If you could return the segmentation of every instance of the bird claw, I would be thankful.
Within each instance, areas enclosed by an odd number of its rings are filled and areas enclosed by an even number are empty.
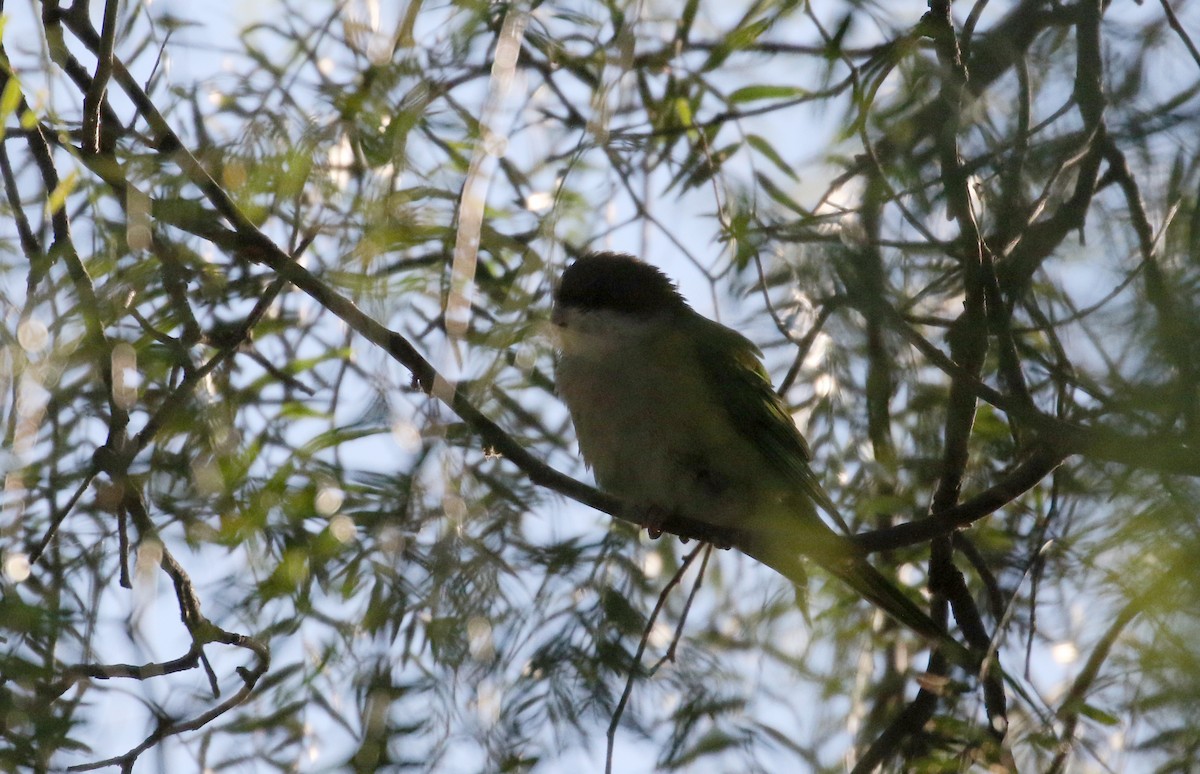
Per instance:
[[[658,506],[651,505],[639,507],[638,522],[646,528],[649,537],[656,540],[661,537],[664,531],[663,525],[668,515],[667,511]]]

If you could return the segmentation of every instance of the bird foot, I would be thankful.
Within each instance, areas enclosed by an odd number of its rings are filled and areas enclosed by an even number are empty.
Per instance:
[[[661,537],[664,531],[663,526],[669,514],[666,510],[658,506],[651,505],[649,506],[643,506],[638,508],[638,522],[646,528],[649,537],[656,540]]]

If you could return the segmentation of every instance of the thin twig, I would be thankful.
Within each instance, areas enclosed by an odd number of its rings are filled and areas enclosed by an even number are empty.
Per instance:
[[[1068,455],[1066,451],[1048,444],[1038,448],[994,485],[973,497],[921,519],[855,535],[853,539],[865,551],[869,553],[919,544],[969,525],[1009,504],[1034,487],[1062,463]]]
[[[108,83],[112,74],[113,56],[115,41],[118,0],[106,0],[98,51],[96,72],[84,97],[83,108],[83,147],[85,152],[93,154],[100,153],[104,145],[102,138],[103,127],[102,120],[104,112],[102,108],[105,98]]]
[[[57,509],[51,516],[49,525],[39,542],[29,550],[29,561],[31,565],[36,564],[57,532],[62,522],[71,511],[84,493],[90,486],[96,475],[100,472],[98,466],[93,463],[85,473],[72,495],[61,509]]]
[[[1183,41],[1189,53],[1198,66],[1200,66],[1200,52],[1195,45],[1186,31],[1183,27],[1167,0],[1160,0],[1169,25]]]
[[[681,580],[684,574],[703,549],[711,550],[711,544],[699,544],[687,554],[678,569],[661,591],[648,619],[632,661],[623,692],[615,708],[607,730],[606,774],[611,774],[612,770],[615,739],[616,731],[633,689],[633,684],[639,672],[639,668],[653,628],[658,616],[664,607],[670,592]],[[708,559],[705,555],[705,565]]]
[[[1081,711],[1086,707],[1085,697],[1098,676],[1099,672],[1121,633],[1144,608],[1145,600],[1140,596],[1128,603],[1120,610],[1110,626],[1099,640],[1061,703],[1057,715],[1064,725],[1059,736],[1059,751],[1047,771],[1051,774],[1058,774],[1064,770],[1072,748],[1072,744]]]
[[[172,581],[182,620],[192,639],[192,645],[186,657],[163,665],[150,665],[142,668],[117,665],[113,674],[88,676],[125,676],[143,679],[160,667],[181,671],[186,663],[192,668],[203,662],[215,693],[219,695],[214,674],[203,653],[203,645],[210,643],[218,643],[249,650],[256,657],[253,668],[239,667],[236,671],[243,681],[237,692],[216,706],[188,720],[173,722],[163,719],[155,730],[144,738],[142,742],[123,754],[106,759],[69,767],[67,771],[87,771],[119,765],[125,771],[131,770],[138,757],[167,737],[202,728],[216,718],[244,703],[250,696],[259,680],[270,668],[270,652],[266,644],[245,635],[228,631],[214,624],[202,614],[199,600],[189,576],[164,543],[160,540],[161,553],[160,566]],[[126,509],[137,527],[142,540],[152,537],[157,538],[157,532],[140,493],[129,478],[121,480],[124,490],[122,507]]]
[[[922,688],[914,699],[893,720],[868,748],[856,763],[850,774],[870,774],[881,764],[896,754],[904,740],[912,737],[921,731],[932,717],[937,707],[938,697],[935,692]],[[947,669],[944,656],[937,652],[930,654],[927,675],[944,675]]]
[[[980,230],[970,196],[968,176],[963,168],[957,138],[960,127],[968,74],[953,26],[949,0],[931,0],[929,12],[922,18],[922,27],[933,40],[944,73],[936,102],[940,108],[935,141],[949,213],[959,226],[960,259],[963,272],[964,310],[948,334],[953,359],[976,381],[981,375],[988,348],[988,328],[1001,320],[999,292],[989,249]],[[957,504],[969,457],[969,441],[976,417],[977,401],[969,384],[953,378],[950,387],[945,421],[942,469],[930,506],[930,517],[936,519]],[[976,651],[985,649],[990,640],[979,611],[960,571],[954,565],[952,543],[948,535],[932,539],[928,585],[936,603],[942,598],[950,603],[959,626],[969,643]],[[990,730],[1001,739],[1007,729],[1007,703],[1000,674],[981,674]],[[1012,345],[1011,337],[1001,336],[1001,366],[1010,361],[1018,372],[1006,379],[1022,405],[1032,406],[1023,388],[1014,348],[1007,359],[1004,351]]]
[[[667,650],[649,671],[653,675],[665,662],[674,662],[676,657],[678,643],[681,641],[684,628],[694,600],[703,583],[708,563],[712,555],[713,545],[709,542],[705,547],[704,555],[695,581],[681,612],[674,635]]]

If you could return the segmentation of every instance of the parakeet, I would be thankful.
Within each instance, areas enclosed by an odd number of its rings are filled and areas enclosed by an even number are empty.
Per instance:
[[[801,556],[808,557],[908,627],[925,636],[966,652],[910,598],[873,567],[851,541],[833,531],[818,515],[816,505],[833,509],[812,470],[809,448],[780,397],[774,392],[757,347],[744,336],[695,312],[664,272],[625,253],[599,252],[580,257],[564,270],[555,293],[552,320],[557,341],[556,386],[572,417],[580,450],[600,488],[639,508],[684,517],[746,535],[748,552],[791,577],[802,576]]]

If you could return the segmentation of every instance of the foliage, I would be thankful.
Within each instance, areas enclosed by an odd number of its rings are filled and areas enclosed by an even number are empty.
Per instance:
[[[1200,389],[1200,162],[1195,9],[1092,1],[949,4],[639,2],[331,4],[292,2],[191,6],[42,1],[39,11],[5,9],[0,115],[3,198],[0,389],[5,484],[0,519],[0,766],[17,771],[105,768],[183,770],[559,770],[570,765],[703,770],[964,770],[970,768],[1188,770],[1200,752],[1197,575]],[[931,612],[977,653],[996,646],[1004,672],[966,674],[826,577],[784,579],[743,555],[643,536],[589,486],[551,382],[552,345],[542,333],[553,280],[566,258],[600,245],[630,250],[670,270],[696,305],[751,334],[814,449],[818,473],[879,567],[927,593]]]

